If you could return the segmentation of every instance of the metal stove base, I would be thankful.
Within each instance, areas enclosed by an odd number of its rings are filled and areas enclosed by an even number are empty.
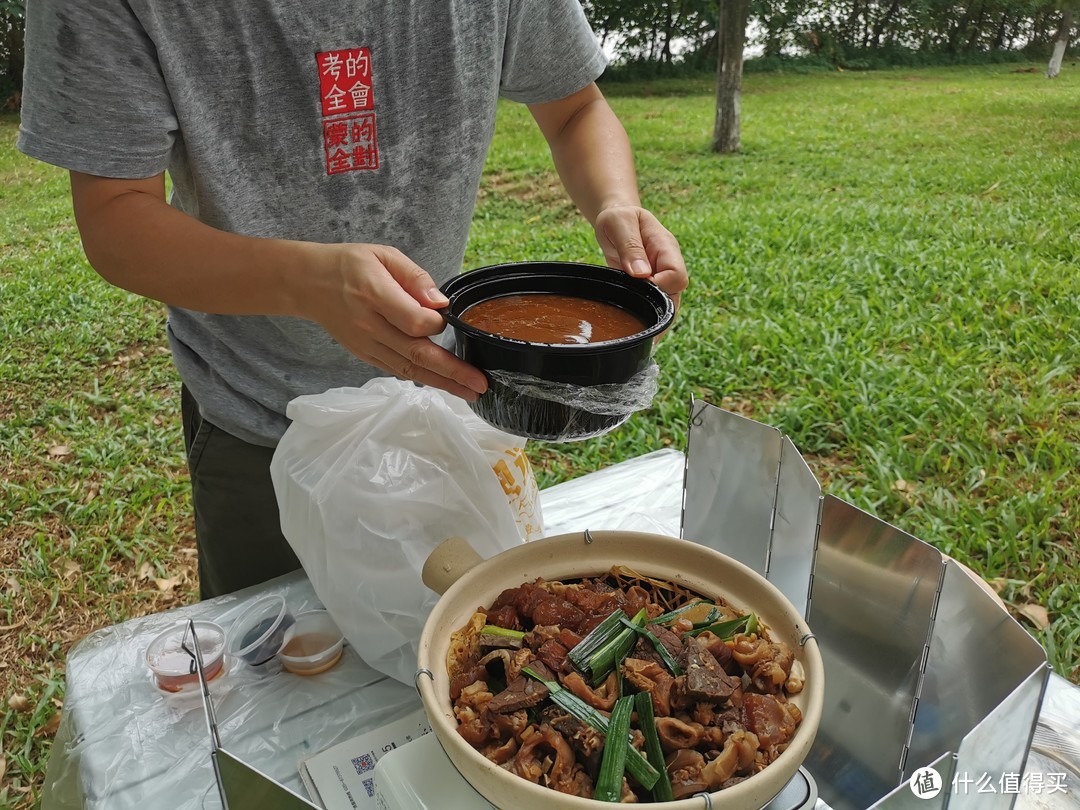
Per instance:
[[[824,807],[823,803],[819,803],[817,784],[809,772],[805,768],[801,768],[784,788],[763,810],[809,810]]]
[[[434,734],[427,734],[382,756],[377,762],[374,773],[376,802],[380,810],[496,810],[493,806],[477,793],[458,772],[446,755]],[[816,782],[806,769],[800,769],[788,784],[763,810],[827,810],[827,806],[819,802]]]

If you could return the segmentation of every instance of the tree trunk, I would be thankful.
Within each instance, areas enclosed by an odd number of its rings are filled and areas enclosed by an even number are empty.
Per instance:
[[[1044,11],[1038,14],[1032,27],[1032,32],[1031,41],[1038,43],[1043,43],[1046,41],[1047,13]]]
[[[948,44],[947,49],[949,53],[957,53],[959,49],[960,39],[967,32],[970,21],[970,9],[965,9],[965,13],[961,19],[955,23],[955,27],[949,29]]]
[[[966,51],[970,52],[976,50],[978,42],[982,35],[982,30],[985,19],[986,11],[985,4],[980,4],[978,15],[974,22],[969,29]]]
[[[716,93],[716,114],[711,148],[718,153],[734,153],[740,150],[740,110],[743,61],[749,0],[719,0],[718,51]]]
[[[998,50],[1004,48],[1007,28],[1007,24],[1009,17],[1008,10],[1002,13],[991,47],[992,50]]]
[[[894,15],[898,12],[899,8],[900,0],[893,0],[887,11],[878,18],[874,25],[873,29],[871,45],[876,49],[882,47],[882,36],[887,26],[892,20]]]
[[[665,24],[663,45],[661,51],[661,61],[666,64],[670,64],[672,61],[671,42],[673,29],[673,20],[669,6],[665,10]]]
[[[846,43],[850,43],[855,41],[861,13],[861,7],[858,0],[852,0],[851,9],[846,24],[846,28],[841,35],[842,40]]]
[[[1063,11],[1061,21],[1055,41],[1053,51],[1047,72],[1047,78],[1054,78],[1058,76],[1068,43],[1073,21],[1074,9],[1067,6]]]
[[[761,22],[765,30],[764,39],[764,57],[780,57],[782,48],[782,37],[783,25],[780,21],[780,11],[770,6],[762,16]]]

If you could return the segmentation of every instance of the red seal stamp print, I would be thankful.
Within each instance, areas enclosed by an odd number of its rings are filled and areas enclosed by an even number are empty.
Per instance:
[[[374,170],[379,168],[379,161],[371,54],[369,48],[350,48],[316,53],[321,102],[323,137],[327,174],[331,175],[358,170]]]

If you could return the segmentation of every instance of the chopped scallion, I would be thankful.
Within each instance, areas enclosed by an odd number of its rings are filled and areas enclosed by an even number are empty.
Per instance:
[[[709,612],[707,616],[701,621],[692,623],[694,627],[703,627],[715,623],[723,614],[719,608],[714,607]]]
[[[485,625],[481,630],[481,634],[501,636],[518,639],[524,639],[525,632],[501,627],[494,625]]]
[[[652,620],[652,623],[667,625],[684,614],[705,604],[714,604],[707,599],[698,599],[659,616]]]
[[[622,794],[623,775],[626,768],[628,750],[630,746],[629,739],[630,720],[633,708],[634,698],[629,696],[617,699],[609,721],[609,727],[604,746],[600,770],[595,785],[593,799],[606,802],[619,802]]]
[[[655,724],[654,708],[651,695],[648,691],[638,692],[635,698],[635,707],[638,717],[638,725],[643,734],[645,741],[645,748],[648,761],[658,770],[660,777],[652,788],[652,797],[659,802],[674,801],[671,783],[666,768],[665,759]]]
[[[619,625],[619,632],[606,644],[591,657],[588,663],[587,671],[591,678],[591,682],[595,686],[603,682],[607,677],[622,661],[628,654],[636,639],[636,633],[634,629],[622,626],[623,623],[631,623],[639,627],[644,624],[648,615],[643,607],[630,622],[621,614],[617,617]]]
[[[756,632],[758,625],[757,619],[754,612],[738,618],[694,629],[684,634],[686,636],[695,636],[708,631],[723,639],[727,639],[744,630],[748,633]]]
[[[624,615],[621,609],[616,609],[605,619],[590,632],[570,651],[568,656],[572,664],[581,671],[589,675],[589,663],[592,656],[612,639],[614,635],[621,632],[620,618]]]
[[[549,690],[552,701],[569,714],[597,731],[606,735],[609,728],[609,718],[583,701],[556,681],[550,681],[541,677],[527,665],[521,669],[523,673],[543,683]],[[652,766],[638,750],[630,746],[627,752],[626,769],[645,789],[652,789],[660,775],[656,768]]]

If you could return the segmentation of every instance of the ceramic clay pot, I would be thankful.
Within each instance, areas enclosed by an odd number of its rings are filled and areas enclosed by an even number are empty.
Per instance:
[[[625,565],[640,574],[679,584],[706,597],[724,600],[736,610],[755,612],[773,640],[784,642],[793,650],[806,678],[803,691],[789,699],[802,710],[803,719],[789,747],[761,772],[729,788],[711,794],[712,806],[733,810],[757,810],[774,798],[796,773],[811,747],[821,719],[824,691],[824,669],[817,643],[798,611],[775,586],[741,563],[699,544],[658,534],[598,530],[587,538],[582,534],[566,534],[527,543],[482,561],[462,538],[452,538],[433,551],[423,570],[424,582],[442,595],[425,624],[419,644],[417,684],[429,722],[447,754],[462,776],[491,803],[504,810],[550,810],[553,806],[570,810],[598,810],[611,804],[562,794],[532,783],[490,762],[460,737],[452,708],[446,662],[452,633],[465,625],[478,607],[490,605],[502,591],[536,579],[563,580],[606,574],[614,565]],[[704,795],[650,806],[667,810],[689,810],[709,807]]]

